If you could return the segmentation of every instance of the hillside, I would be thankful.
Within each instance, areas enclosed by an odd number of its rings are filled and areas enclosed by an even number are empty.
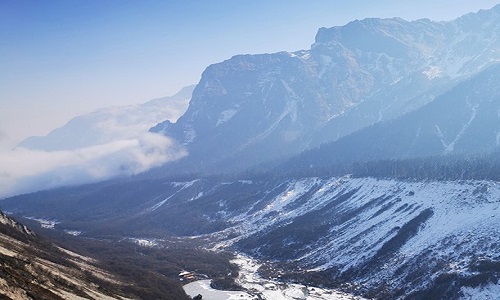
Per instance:
[[[111,274],[95,266],[96,261],[88,257],[82,256],[49,243],[40,238],[32,231],[0,212],[0,262],[2,270],[0,276],[0,294],[6,299],[112,299],[127,299],[126,294],[121,292],[121,288],[126,284]]]

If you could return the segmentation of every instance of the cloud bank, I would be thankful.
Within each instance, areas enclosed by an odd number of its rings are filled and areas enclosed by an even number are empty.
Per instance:
[[[19,147],[12,150],[0,152],[0,198],[67,185],[81,184],[95,182],[122,175],[134,175],[145,171],[151,168],[185,156],[188,153],[173,140],[158,134],[144,132],[136,137],[112,141],[104,144],[86,147],[74,150],[49,151],[31,150]]]

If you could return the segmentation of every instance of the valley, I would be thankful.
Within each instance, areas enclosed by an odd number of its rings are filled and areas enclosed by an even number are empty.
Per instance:
[[[47,191],[46,197],[55,201],[44,210],[38,197],[27,195],[5,200],[2,207],[17,215],[58,216],[54,231],[77,230],[82,232],[79,237],[127,236],[139,240],[149,240],[154,247],[172,247],[174,241],[182,248],[189,244],[217,251],[238,251],[271,264],[258,269],[263,278],[271,279],[278,274],[283,282],[299,282],[306,285],[334,288],[371,298],[398,298],[408,294],[414,297],[458,297],[467,288],[475,289],[498,282],[497,266],[500,258],[496,248],[499,243],[498,234],[500,187],[495,181],[404,181],[346,177],[220,181],[208,178],[185,182],[162,182],[163,189],[152,190],[148,199],[135,203],[122,196],[135,192],[122,185],[121,193],[106,194],[106,185],[95,184],[86,187],[85,197],[71,203],[74,212],[68,215],[64,206],[73,197],[70,191],[61,190]],[[119,206],[128,207],[127,213],[116,217],[116,211],[107,212],[103,202],[90,202],[97,195],[115,198]],[[92,215],[90,211],[100,211],[100,215]]]

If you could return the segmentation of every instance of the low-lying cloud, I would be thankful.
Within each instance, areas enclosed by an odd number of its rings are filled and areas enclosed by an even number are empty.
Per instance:
[[[67,185],[81,184],[104,180],[121,175],[134,175],[145,171],[151,168],[185,156],[187,152],[174,141],[162,135],[146,132],[132,138],[112,141],[104,144],[72,150],[50,151],[30,150],[23,148],[18,148],[0,153],[0,197],[4,197]]]

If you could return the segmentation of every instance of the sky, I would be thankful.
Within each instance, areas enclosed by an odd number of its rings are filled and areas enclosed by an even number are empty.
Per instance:
[[[499,0],[426,0],[422,1],[392,0],[357,0],[345,1],[323,0],[308,1],[288,0],[177,0],[136,0],[1,0],[0,6],[0,139],[5,146],[11,146],[29,136],[47,134],[50,130],[62,126],[74,116],[90,112],[100,107],[141,103],[154,98],[172,95],[183,87],[198,82],[204,69],[211,64],[223,61],[237,54],[250,54],[309,49],[318,28],[343,25],[355,19],[398,16],[408,20],[427,18],[434,20],[451,20],[466,13],[493,7]]]

